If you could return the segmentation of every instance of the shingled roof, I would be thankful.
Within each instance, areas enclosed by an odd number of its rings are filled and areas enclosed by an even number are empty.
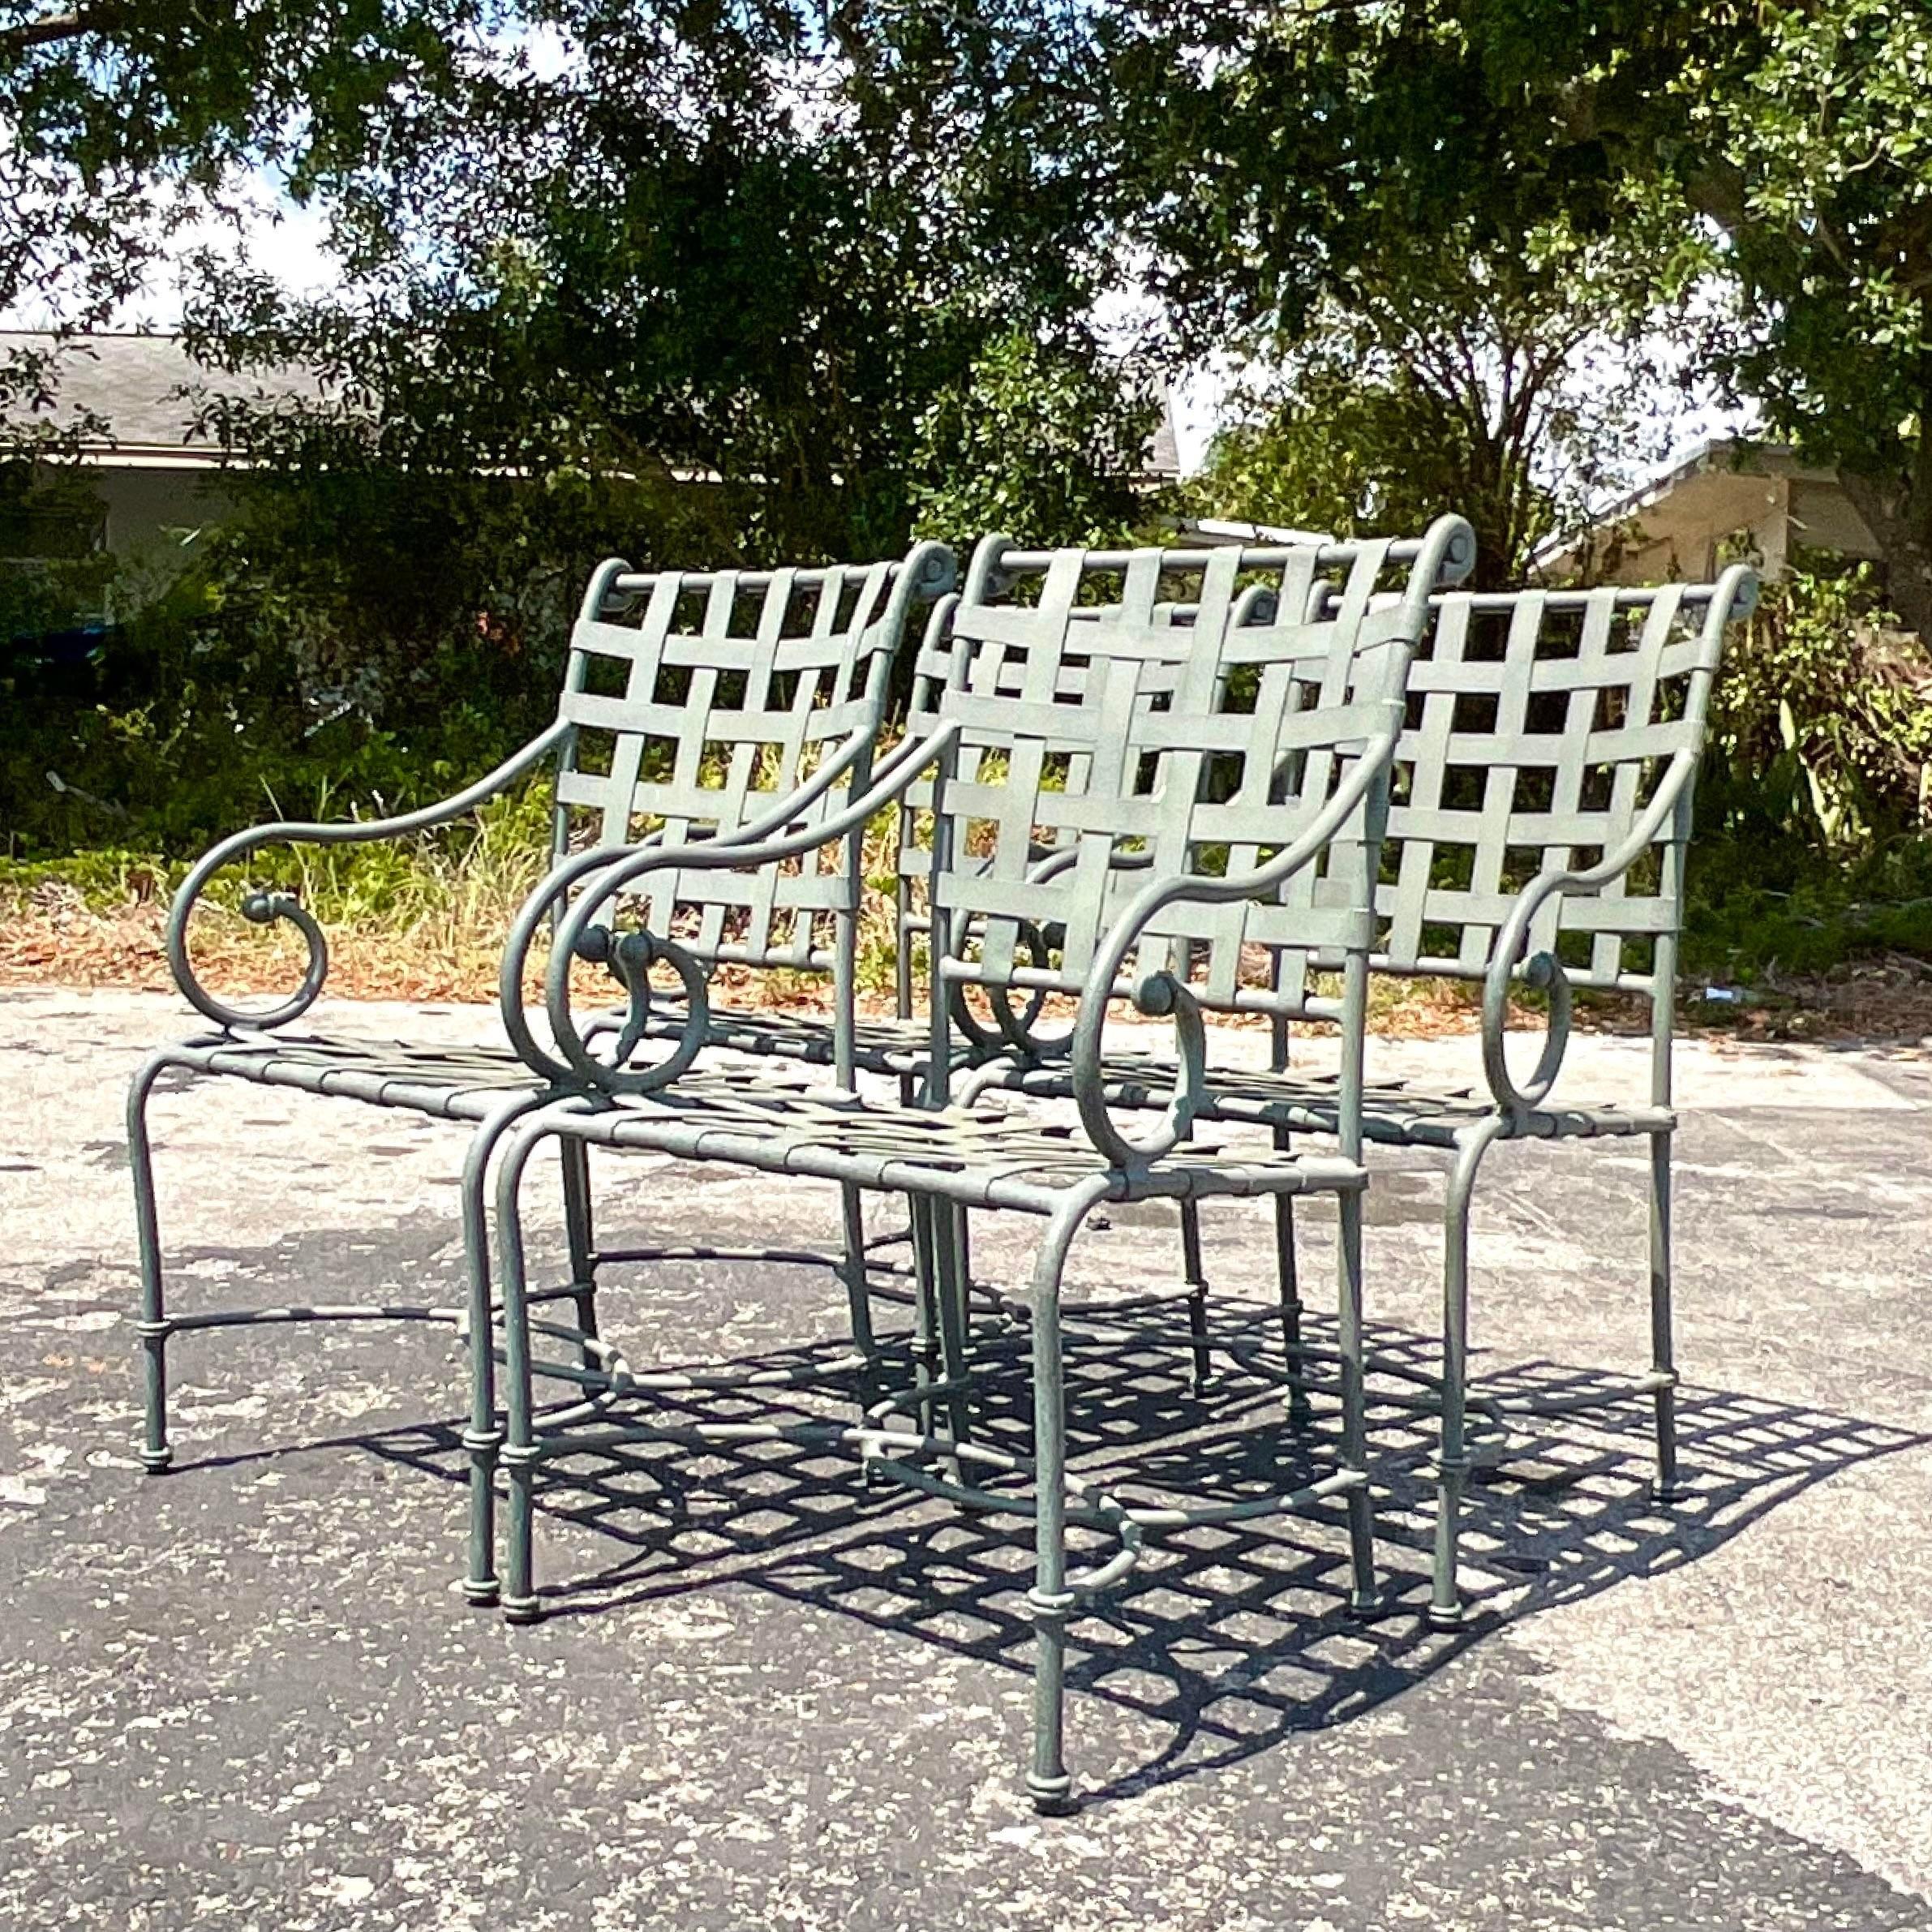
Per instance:
[[[105,332],[62,338],[38,332],[0,332],[0,369],[19,351],[53,357],[57,374],[57,405],[52,410],[36,413],[16,405],[6,412],[9,427],[38,423],[58,431],[87,418],[106,423],[106,434],[85,433],[78,440],[82,462],[144,467],[206,469],[224,461],[222,447],[198,432],[196,393],[214,384],[260,405],[319,400],[325,391],[313,373],[296,367],[238,376],[217,371],[194,359],[175,334]]]

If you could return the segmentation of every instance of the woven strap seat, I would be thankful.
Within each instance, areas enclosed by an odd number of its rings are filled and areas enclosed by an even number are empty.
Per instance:
[[[1252,1071],[1213,1067],[1197,1118],[1334,1135],[1340,1102],[1338,1075],[1320,1072]],[[1499,1116],[1494,1096],[1478,1088],[1433,1089],[1396,1080],[1365,1085],[1361,1128],[1365,1139],[1379,1144],[1456,1148],[1459,1136],[1475,1123]],[[1578,1105],[1561,1105],[1503,1114],[1500,1139],[1559,1139],[1641,1135],[1672,1131],[1676,1116],[1669,1107],[1638,1104]],[[1109,1054],[1101,1067],[1109,1104],[1124,1108],[1162,1106],[1174,1082],[1174,1069],[1152,1054]],[[1063,1065],[1020,1065],[982,1075],[981,1086],[1052,1098],[1071,1094],[1071,1075]]]
[[[237,1077],[263,1084],[358,1100],[450,1119],[480,1120],[514,1093],[538,1097],[552,1090],[506,1045],[431,1045],[400,1040],[287,1033],[260,1033],[233,1031],[187,1041],[165,1050],[169,1063],[203,1073]]]
[[[813,1011],[748,1011],[714,1007],[709,1011],[706,1045],[753,1056],[817,1067],[833,1065],[835,1050],[835,1033],[829,1020]],[[923,1075],[930,1059],[930,1030],[925,1021],[882,1017],[857,1019],[853,1027],[854,1063],[861,1072],[895,1075]],[[644,1037],[655,1040],[677,1038],[686,1024],[681,1008],[672,1007],[653,1015],[645,1024]],[[955,1057],[964,1064],[970,1050],[962,1044]]]
[[[1196,1138],[1149,1168],[1133,1172],[1106,1170],[1075,1123],[1052,1122],[987,1103],[940,1109],[904,1105],[768,1076],[754,1086],[723,1068],[693,1072],[660,1093],[628,1097],[609,1108],[571,1116],[569,1134],[600,1144],[741,1166],[762,1171],[811,1175],[872,1189],[931,1196],[967,1204],[1050,1213],[1066,1191],[1108,1174],[1110,1200],[1359,1191],[1367,1183],[1362,1166],[1333,1155],[1230,1148],[1209,1136]]]
[[[441,1046],[403,1040],[348,1035],[234,1030],[189,1039],[166,1050],[171,1063],[201,1072],[367,1101],[451,1119],[478,1119],[513,1092],[539,1096],[553,1089],[507,1045],[469,1044]],[[710,1015],[707,1046],[805,1067],[831,1066],[834,1054],[832,1029],[815,1013],[752,1012],[718,1008]],[[859,1023],[855,1036],[861,1070],[882,1075],[920,1074],[926,1064],[929,1035],[925,1024],[884,1019]],[[649,1023],[650,1038],[675,1037],[684,1026],[682,1014],[668,1011]]]

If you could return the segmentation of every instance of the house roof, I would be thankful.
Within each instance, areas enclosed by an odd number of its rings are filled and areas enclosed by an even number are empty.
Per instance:
[[[1586,534],[1566,533],[1546,542],[1534,560],[1543,574],[1561,581],[1589,559],[1593,537],[1615,532],[1619,542],[1613,573],[1620,582],[1642,582],[1667,575],[1711,571],[1726,543],[1738,533],[1750,533],[1771,572],[1780,570],[1788,548],[1797,544],[1861,558],[1880,555],[1875,539],[1848,498],[1834,470],[1806,464],[1790,445],[1728,437],[1711,439],[1595,512]]]
[[[318,400],[325,392],[319,377],[298,366],[236,376],[211,368],[191,358],[178,335],[148,333],[97,333],[61,338],[45,332],[0,332],[0,368],[19,349],[58,355],[58,406],[54,413],[30,419],[57,427],[83,414],[109,423],[110,435],[81,440],[80,461],[97,466],[191,469],[219,466],[225,458],[221,445],[197,435],[195,392],[217,382],[230,393],[238,392],[259,406]],[[1140,480],[1162,483],[1179,478],[1180,467],[1170,396],[1162,389],[1161,419],[1146,448]],[[18,408],[6,413],[9,425],[24,425],[30,419]]]
[[[17,350],[49,354],[56,358],[58,399],[53,412],[32,414],[16,407],[6,414],[10,427],[39,422],[57,430],[84,417],[99,418],[109,425],[108,435],[82,436],[78,448],[81,462],[98,466],[195,469],[217,466],[225,460],[221,446],[198,435],[195,393],[218,378],[225,388],[259,404],[316,400],[324,393],[319,378],[297,366],[241,376],[226,375],[194,359],[176,335],[147,333],[95,333],[62,338],[41,332],[0,332],[0,367]]]

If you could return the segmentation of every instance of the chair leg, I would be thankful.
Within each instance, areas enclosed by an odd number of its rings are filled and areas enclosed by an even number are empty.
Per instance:
[[[932,1207],[936,1265],[936,1302],[939,1327],[941,1373],[951,1388],[947,1400],[948,1422],[953,1440],[964,1442],[970,1437],[970,1419],[964,1382],[968,1370],[967,1287],[969,1262],[967,1248],[966,1210],[955,1203],[934,1201]]]
[[[462,1440],[469,1459],[468,1557],[463,1589],[467,1601],[481,1607],[497,1603],[500,1589],[496,1569],[495,1480],[503,1438],[496,1408],[494,1316],[487,1200],[488,1166],[500,1140],[531,1104],[522,1100],[501,1108],[479,1123],[466,1155],[461,1183],[462,1215],[467,1278],[466,1328],[470,1366],[470,1415]]]
[[[1466,1436],[1469,1222],[1470,1198],[1480,1161],[1502,1123],[1488,1119],[1462,1140],[1445,1191],[1444,1324],[1440,1435],[1437,1461],[1438,1510],[1434,1553],[1432,1596],[1428,1621],[1437,1629],[1457,1629],[1465,1616],[1458,1586],[1458,1556],[1461,1509],[1470,1468]]]
[[[877,1346],[871,1319],[871,1303],[861,1190],[854,1185],[841,1184],[842,1252],[839,1271],[846,1293],[852,1341],[865,1363],[859,1376],[858,1404],[862,1416],[871,1403],[876,1376]]]
[[[501,1261],[506,1440],[501,1453],[508,1481],[505,1573],[501,1600],[504,1618],[513,1624],[530,1624],[540,1619],[543,1611],[534,1586],[534,1480],[541,1452],[535,1426],[525,1252],[518,1195],[523,1173],[543,1130],[526,1126],[510,1136],[497,1175],[497,1234]]]
[[[1064,1697],[1066,1628],[1076,1600],[1066,1586],[1066,1439],[1060,1303],[1062,1280],[1071,1240],[1105,1187],[1071,1195],[1051,1220],[1036,1260],[1030,1299],[1035,1445],[1036,1574],[1026,1599],[1036,1638],[1033,1750],[1027,1786],[1036,1811],[1049,1815],[1064,1814],[1073,1809],[1072,1781],[1064,1762]]]
[[[924,1391],[934,1380],[939,1361],[938,1307],[938,1252],[933,1220],[933,1204],[924,1197],[913,1196],[908,1201],[913,1269],[913,1329],[912,1344],[916,1387]],[[921,1397],[917,1410],[920,1428],[925,1434],[934,1432],[934,1416],[933,1399],[928,1395]]]
[[[1210,1373],[1210,1357],[1207,1342],[1207,1281],[1203,1261],[1198,1203],[1185,1197],[1179,1202],[1184,1274],[1187,1286],[1187,1313],[1191,1360],[1191,1391],[1197,1397],[1204,1393]]]
[[[1280,1329],[1286,1363],[1290,1372],[1299,1376],[1303,1372],[1303,1306],[1299,1290],[1293,1196],[1278,1193],[1273,1201]],[[1298,1429],[1307,1428],[1311,1419],[1311,1403],[1306,1388],[1291,1384],[1287,1398],[1290,1422]],[[1273,1145],[1277,1152],[1292,1151],[1292,1136],[1287,1127],[1277,1124],[1273,1130]]]
[[[140,1311],[136,1329],[143,1346],[144,1428],[140,1458],[148,1473],[157,1475],[168,1470],[174,1458],[166,1423],[166,1342],[174,1329],[165,1314],[163,1269],[147,1109],[154,1084],[168,1061],[157,1054],[144,1062],[131,1084],[127,1113],[130,1158],[135,1200],[140,1273]]]
[[[566,1238],[577,1327],[589,1343],[598,1337],[596,1267],[588,1145],[574,1136],[559,1137]],[[598,1353],[586,1346],[583,1354],[583,1366],[595,1367]]]
[[[1366,1394],[1363,1306],[1363,1195],[1351,1191],[1338,1196],[1338,1290],[1337,1313],[1342,1407],[1342,1465],[1345,1470],[1367,1476]],[[1347,1493],[1346,1503],[1351,1552],[1351,1612],[1366,1616],[1376,1609],[1377,1593],[1374,1555],[1372,1501],[1365,1482]]]
[[[1653,1368],[1659,1376],[1669,1376],[1654,1393],[1656,1458],[1655,1500],[1667,1505],[1679,1501],[1685,1492],[1677,1462],[1672,1299],[1672,1234],[1671,1224],[1672,1135],[1666,1131],[1651,1136],[1649,1213],[1651,1302]]]

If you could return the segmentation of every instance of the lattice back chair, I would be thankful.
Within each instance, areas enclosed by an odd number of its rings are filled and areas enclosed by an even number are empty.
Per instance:
[[[592,578],[574,631],[559,717],[567,731],[560,753],[553,839],[559,894],[599,870],[599,856],[657,840],[672,845],[812,824],[835,811],[869,779],[896,654],[912,600],[938,596],[953,582],[952,555],[942,544],[921,543],[903,561],[753,572],[635,573],[612,560]],[[649,993],[639,972],[674,949],[703,969],[723,963],[831,974],[839,1078],[852,1079],[851,998],[863,878],[857,833],[838,848],[753,871],[681,869],[651,872],[639,886],[638,920],[661,943],[644,959],[598,927],[589,950],[631,985],[635,1007],[619,1044],[633,1049],[638,1034],[682,1033],[685,1016]],[[520,1027],[506,976],[522,970],[523,947],[505,960],[505,1012],[519,1050],[572,1075]]]
[[[935,983],[946,992],[973,985],[992,991],[996,1016],[1010,1011],[1006,994],[1079,994],[1096,969],[1097,948],[1148,877],[1235,878],[1265,865],[1320,821],[1401,696],[1426,594],[1466,528],[1448,518],[1427,539],[1324,547],[1028,553],[989,539],[976,555],[964,595],[936,618],[917,672],[915,719],[956,723],[959,736],[928,797]],[[1264,894],[1179,897],[1150,917],[1136,940],[1133,978],[1162,973],[1184,982],[1200,1007],[1230,1012],[1306,1009],[1316,996],[1292,968],[1257,981],[1247,951],[1367,958],[1371,929],[1365,872],[1385,802],[1375,785],[1326,833],[1320,855]],[[959,1004],[934,999],[935,1073],[944,1072],[939,1030]],[[1246,580],[1262,571],[1271,579],[1266,622]],[[1340,588],[1312,611],[1317,582],[1339,571]]]
[[[642,839],[725,839],[818,820],[868,775],[895,653],[913,603],[951,589],[955,565],[944,546],[922,543],[901,561],[756,572],[636,573],[614,560],[594,573],[573,636],[556,719],[539,736],[474,785],[436,805],[392,819],[260,826],[221,841],[191,868],[169,915],[168,954],[182,993],[219,1030],[157,1051],[135,1076],[127,1111],[141,1260],[140,1335],[145,1359],[145,1466],[158,1473],[172,1462],[166,1410],[166,1350],[181,1330],[350,1316],[459,1320],[478,1342],[470,1353],[470,1596],[481,1602],[496,1594],[491,1532],[496,1444],[485,1179],[494,1148],[521,1116],[549,1101],[597,1086],[584,1070],[537,1047],[522,1011],[523,964],[546,917]],[[167,1071],[221,1075],[470,1123],[473,1131],[463,1174],[463,1224],[470,1286],[465,1310],[343,1307],[167,1312],[148,1115],[150,1097]],[[291,923],[307,949],[300,986],[277,1003],[243,1007],[203,985],[190,954],[189,922],[215,875],[266,845],[346,844],[410,836],[457,818],[547,766],[556,772],[552,873],[509,935],[502,977],[509,1048],[293,1033],[325,987],[328,949],[315,915],[288,893],[250,892],[240,908],[255,924]],[[826,863],[803,862],[749,881],[739,874],[664,873],[653,878],[654,909],[680,960],[742,960],[829,972],[840,983],[844,1024],[831,1046],[850,1065],[849,998],[860,885],[855,837]],[[641,1011],[652,953],[603,933],[586,945],[631,988],[630,1015],[610,1024],[618,1063],[627,1063],[646,1031],[680,1030],[684,1020]],[[595,1282],[588,1171],[581,1148],[565,1156],[565,1213],[579,1325],[594,1338]],[[848,1286],[860,1294],[863,1272],[848,1245]]]
[[[1487,1092],[1382,1081],[1367,1087],[1359,1123],[1368,1140],[1441,1148],[1453,1155],[1445,1200],[1445,1333],[1440,1502],[1432,1616],[1445,1626],[1458,1621],[1457,1525],[1470,1461],[1465,1428],[1470,1202],[1485,1151],[1499,1139],[1648,1136],[1651,1367],[1605,1398],[1648,1397],[1655,1407],[1659,1496],[1677,1493],[1671,1270],[1672,1055],[1675,982],[1695,774],[1727,628],[1751,608],[1756,580],[1741,566],[1709,585],[1488,594],[1445,591],[1432,599],[1431,624],[1411,670],[1380,860],[1374,968],[1389,972],[1475,979],[1484,985],[1482,1054]],[[1652,1052],[1648,1103],[1554,1104],[1574,986],[1635,993],[1651,1001]],[[1217,1075],[1202,1114],[1270,1127],[1278,1148],[1309,1132],[1354,1134],[1350,1080],[1289,1071],[1286,1020],[1316,1008],[1280,998],[1272,1071]],[[1513,991],[1525,984],[1548,995],[1548,1028],[1534,1072],[1520,1078],[1506,1054]],[[1303,1355],[1292,1202],[1275,1204],[1283,1336],[1291,1360]],[[1167,1071],[1144,1055],[1110,1056],[1106,1087],[1114,1106],[1162,1106]],[[1014,1055],[971,1078],[1048,1096],[1071,1091],[1066,1069]],[[1204,1291],[1197,1232],[1183,1216],[1187,1277],[1198,1303]],[[1493,1425],[1536,1405],[1483,1400],[1479,1411]],[[1337,955],[1318,951],[1309,964],[1332,968]]]
[[[597,877],[563,918],[547,980],[547,1015],[560,1042],[574,1033],[568,968],[573,941],[626,880],[680,868],[749,872],[809,844],[834,844],[927,772],[934,977],[927,1105],[798,1084],[782,1088],[705,1068],[653,1085],[609,1081],[610,1104],[554,1106],[521,1129],[499,1174],[511,1485],[506,1614],[540,1616],[530,1559],[535,1473],[546,1458],[571,1452],[569,1428],[539,1422],[516,1200],[522,1161],[544,1136],[905,1196],[927,1257],[943,1373],[887,1393],[859,1428],[829,1423],[816,1440],[857,1445],[882,1477],[1035,1522],[1035,1576],[1028,1603],[1037,1641],[1033,1795],[1043,1809],[1064,1808],[1071,1789],[1062,1748],[1065,1625],[1080,1603],[1130,1574],[1144,1532],[1346,1502],[1352,1603],[1366,1611],[1376,1595],[1362,1382],[1360,1137],[1333,1153],[1223,1149],[1192,1138],[1208,1056],[1204,1009],[1269,1011],[1285,997],[1316,1007],[1309,989],[1253,982],[1243,948],[1321,950],[1345,958],[1343,997],[1328,1007],[1352,1038],[1356,1106],[1378,844],[1410,656],[1428,620],[1428,597],[1470,532],[1449,517],[1420,540],[1272,550],[1024,552],[996,536],[979,545],[962,592],[936,612],[918,725],[839,815],[786,836],[645,850]],[[1329,1473],[1279,1492],[1179,1507],[1094,1496],[1068,1471],[1059,1298],[1070,1245],[1101,1202],[1319,1194],[1335,1196],[1340,1444]],[[1024,1290],[1034,1432],[1030,1457],[978,1440],[970,1426],[960,1220],[976,1208],[1037,1215],[1044,1223]],[[947,1101],[953,989],[1079,997],[1068,1062],[1080,1127]],[[1131,1139],[1113,1120],[1101,1071],[1103,1022],[1120,999],[1174,1022],[1182,1052],[1161,1122]],[[1282,573],[1273,620],[1238,621],[1244,567]],[[1065,1537],[1069,1518],[1119,1535],[1111,1558],[1070,1569]],[[1030,1478],[1020,1494],[977,1486],[969,1470]],[[1314,596],[1322,573],[1337,584],[1332,606]],[[802,1440],[798,1419],[769,1427]]]
[[[1483,1047],[1488,1099],[1391,1088],[1370,1093],[1367,1130],[1379,1138],[1446,1146],[1456,1153],[1445,1203],[1443,1435],[1432,1619],[1449,1626],[1462,1615],[1457,1576],[1459,1509],[1472,1461],[1466,1433],[1469,1208],[1484,1152],[1498,1139],[1643,1135],[1648,1138],[1651,1368],[1604,1398],[1648,1396],[1655,1405],[1659,1498],[1678,1495],[1671,1250],[1672,1063],[1676,978],[1695,776],[1727,628],[1748,614],[1756,596],[1754,573],[1738,565],[1713,584],[1442,596],[1409,682],[1409,719],[1398,750],[1377,907],[1384,925],[1374,964],[1385,971],[1482,980],[1485,990]],[[1574,987],[1636,993],[1651,1002],[1652,1051],[1648,1105],[1554,1105]],[[1551,1006],[1542,1054],[1529,1078],[1518,1078],[1505,1050],[1513,981],[1545,990]],[[1482,1403],[1484,1418],[1500,1428],[1536,1403]]]
[[[999,965],[1025,996],[1019,1012],[1000,984],[985,1023],[957,996],[950,1000],[953,1058],[1054,1057],[1067,1045],[1034,1029],[1047,992],[1066,990],[1106,916],[1147,877],[1187,855],[1190,869],[1240,869],[1293,835],[1337,767],[1333,747],[1305,745],[1290,715],[1367,691],[1372,702],[1391,662],[1387,633],[1402,599],[1388,584],[1408,573],[1419,547],[1395,544],[1384,555],[1324,548],[1310,545],[1089,555],[1076,582],[1049,582],[1050,560],[1007,550],[985,565],[990,625],[1035,632],[1041,623],[1061,638],[1054,702],[1075,702],[1091,672],[1113,680],[1097,748],[1076,741],[1039,751],[1039,814],[1029,831],[1005,825],[998,840],[969,827],[965,851],[950,853],[947,865],[968,934],[984,924],[980,956]],[[1219,909],[1198,933],[1171,934],[1167,951],[1189,971],[1202,968],[1206,1003],[1230,1011],[1305,1011],[1310,992],[1306,965],[1320,947],[1329,892],[1311,874],[1296,878],[1274,906]],[[931,929],[930,880],[935,864],[931,787],[917,789],[900,815],[898,861],[900,1012],[912,1010],[912,946]],[[944,715],[960,613],[937,610],[914,668],[911,728],[915,736]],[[1151,823],[1147,801],[1159,796],[1181,842],[1122,829],[1110,840],[1081,828],[1095,777],[1131,788],[1127,818]],[[994,699],[1024,701],[1030,652],[1004,633],[988,640],[975,673]],[[971,876],[987,877],[1004,903],[1016,886],[1034,886],[1033,917],[1002,917],[972,904]],[[1473,552],[1452,519],[1438,545],[1445,582],[1466,573]],[[1324,625],[1349,624],[1357,644],[1331,666]],[[1013,752],[994,730],[972,756],[994,772]],[[1276,958],[1272,981],[1250,970],[1256,947]],[[1196,741],[1174,722],[1178,715],[1211,719]],[[990,977],[955,964],[954,990]],[[1333,597],[1324,571],[1344,567],[1349,582]],[[1328,862],[1352,866],[1356,856],[1345,839]],[[1269,764],[1265,737],[1277,724],[1284,734]],[[1081,806],[1064,824],[1055,817],[1060,800]],[[1325,599],[1319,621],[1306,621],[1310,599]],[[1066,552],[1050,563],[1064,574],[1074,569]]]

